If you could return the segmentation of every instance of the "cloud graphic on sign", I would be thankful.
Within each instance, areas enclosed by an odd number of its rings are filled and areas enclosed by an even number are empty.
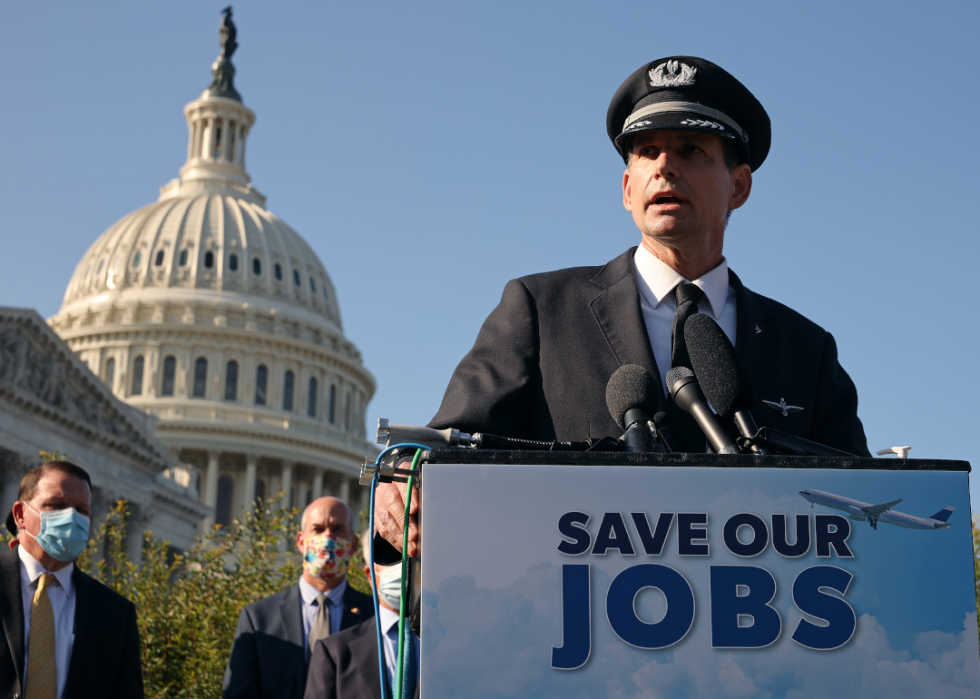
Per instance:
[[[658,652],[629,647],[613,634],[600,608],[592,611],[592,654],[584,667],[570,672],[550,668],[551,648],[561,643],[561,567],[546,563],[534,567],[507,588],[496,590],[478,587],[468,575],[444,579],[435,593],[426,592],[422,641],[424,650],[423,687],[427,699],[456,699],[460,697],[545,697],[633,699],[737,697],[743,699],[782,697],[789,699],[838,699],[849,696],[887,696],[898,699],[938,696],[951,699],[974,698],[980,693],[980,668],[976,613],[965,614],[962,632],[931,631],[917,635],[911,649],[893,648],[885,630],[872,615],[861,615],[855,639],[843,649],[822,652],[802,648],[789,638],[801,615],[796,611],[784,614],[783,634],[776,644],[764,650],[711,651],[708,623],[696,623],[690,635],[677,645]],[[592,568],[592,590],[607,590],[610,579],[600,570]],[[604,596],[593,594],[593,606]]]

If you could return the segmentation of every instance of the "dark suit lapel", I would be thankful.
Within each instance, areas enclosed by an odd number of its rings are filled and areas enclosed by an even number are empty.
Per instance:
[[[0,554],[0,615],[9,651],[22,688],[24,683],[24,612],[21,585],[20,562],[17,550],[9,550]]]
[[[660,382],[660,373],[653,354],[641,308],[633,265],[635,246],[606,265],[590,280],[599,287],[597,296],[590,302],[590,307],[602,333],[620,366],[628,364],[636,364],[644,367]]]
[[[301,607],[303,603],[298,583],[288,589],[280,604],[280,616],[283,626],[284,637],[290,642],[298,645],[300,649],[304,648],[304,630]],[[305,679],[307,669],[305,655],[302,663],[295,663],[293,670],[297,682],[296,687],[304,687]]]
[[[729,270],[730,285],[735,289],[737,308],[736,350],[749,376],[753,382],[753,386],[758,392],[764,378],[770,376],[776,359],[773,355],[773,347],[769,339],[776,330],[773,326],[772,313],[759,296],[745,288],[735,273]],[[758,393],[754,398],[757,406],[761,403]]]
[[[94,598],[93,581],[75,565],[71,578],[75,588],[76,600],[74,626],[73,625],[74,637],[65,688],[64,696],[75,696],[85,685],[85,674],[98,665],[89,654],[90,650],[97,652],[98,645],[95,641],[95,630],[99,622],[97,605]]]
[[[343,599],[343,613],[341,623],[341,630],[349,628],[365,620],[369,615],[367,605],[371,604],[370,598],[354,589],[348,580],[347,586],[344,592]]]

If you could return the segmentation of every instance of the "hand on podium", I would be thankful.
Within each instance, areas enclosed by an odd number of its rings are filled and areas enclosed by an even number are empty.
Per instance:
[[[400,552],[403,550],[403,539],[406,483],[379,483],[376,490],[375,501],[375,529],[386,540]],[[412,489],[408,536],[408,556],[413,557],[418,556],[420,551],[417,515],[419,509],[418,490]]]

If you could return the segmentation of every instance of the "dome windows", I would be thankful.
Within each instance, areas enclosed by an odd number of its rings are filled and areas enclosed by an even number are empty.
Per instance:
[[[230,360],[226,366],[226,375],[225,400],[235,401],[237,398],[238,363],[234,360]]]
[[[204,264],[205,268],[210,269],[214,266],[214,253],[211,251],[206,251],[204,258]]]
[[[322,295],[325,301],[329,300],[325,282],[321,286]]]
[[[283,405],[283,409],[287,411],[293,411],[293,399],[295,375],[291,370],[286,370],[284,378]]]
[[[105,258],[99,262],[99,263],[96,274],[100,275],[104,267],[105,262]]]
[[[253,262],[252,266],[254,275],[259,276],[261,275],[262,268],[261,261],[258,257],[253,258]]]
[[[315,294],[316,292],[316,286],[313,277],[310,277],[309,279],[311,291]]]
[[[143,386],[144,362],[144,358],[142,355],[135,358],[133,364],[132,374],[131,395],[141,395]]]
[[[155,257],[155,266],[160,266],[163,264],[165,255],[164,250],[158,250]]]
[[[161,396],[174,396],[176,365],[176,361],[175,356],[171,355],[165,358],[163,366],[163,372],[161,390]]]
[[[256,380],[255,405],[266,405],[267,388],[268,378],[268,368],[264,365],[259,365],[256,372]]]
[[[229,258],[229,270],[233,272],[238,272],[238,256],[235,254],[231,254]]]
[[[179,266],[186,266],[188,258],[188,250],[185,248],[180,251],[179,258]]]
[[[141,261],[141,252],[137,251],[134,256],[132,266],[137,269],[140,265]]]
[[[195,363],[193,390],[192,397],[199,398],[204,398],[206,393],[207,367],[207,359],[203,357],[199,357]]]
[[[283,281],[283,273],[281,265],[279,263],[275,263],[274,268],[274,274],[277,281]]]
[[[311,377],[309,381],[308,391],[307,414],[310,417],[316,417],[317,392],[318,388],[318,383],[316,377]]]
[[[293,277],[296,288],[301,286],[301,281],[299,271],[294,269],[293,272]]]
[[[234,481],[231,475],[221,475],[218,480],[217,495],[215,509],[215,523],[225,526],[230,525],[232,516],[232,499],[234,487]]]

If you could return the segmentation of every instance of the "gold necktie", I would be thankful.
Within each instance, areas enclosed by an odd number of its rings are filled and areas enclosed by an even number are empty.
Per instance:
[[[57,699],[57,674],[55,644],[55,629],[53,612],[47,589],[56,580],[54,575],[46,573],[39,578],[32,605],[32,609],[25,699]]]

